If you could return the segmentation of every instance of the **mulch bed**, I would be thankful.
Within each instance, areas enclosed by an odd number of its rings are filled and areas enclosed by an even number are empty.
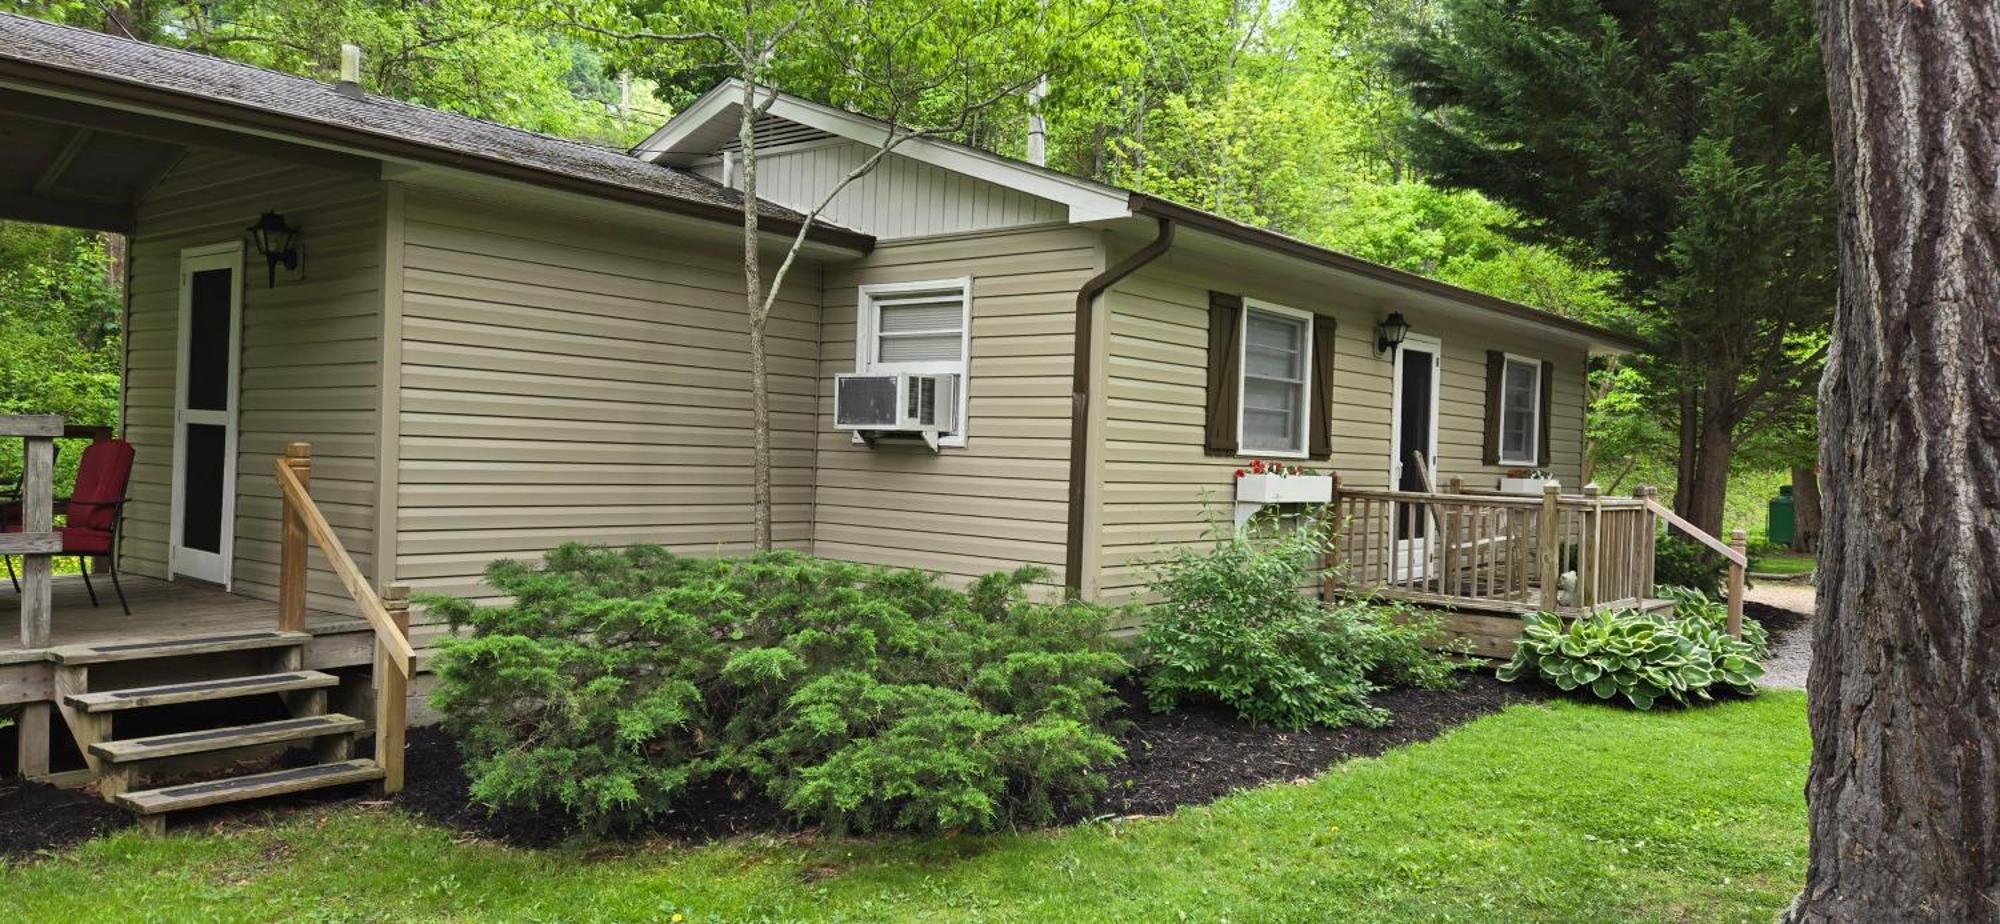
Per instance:
[[[61,848],[135,824],[130,814],[105,802],[92,794],[19,779],[0,779],[0,863],[30,858],[42,852]]]
[[[1133,727],[1121,740],[1128,758],[1110,772],[1111,784],[1100,804],[1102,813],[1116,815],[1165,815],[1181,806],[1209,803],[1239,789],[1310,777],[1351,758],[1377,755],[1394,748],[1434,738],[1451,728],[1516,703],[1539,701],[1552,692],[1538,684],[1505,684],[1483,669],[1463,673],[1460,689],[1444,691],[1401,689],[1378,694],[1372,701],[1392,713],[1391,724],[1378,728],[1309,729],[1293,733],[1258,727],[1237,718],[1231,709],[1187,704],[1165,715],[1148,712],[1131,693]]]
[[[1811,618],[1811,614],[1753,601],[1744,601],[1744,615],[1760,623],[1767,631],[1769,644],[1775,648],[1781,639],[1796,631],[1807,628]]]
[[[1093,817],[1166,814],[1181,806],[1204,804],[1244,788],[1313,776],[1337,763],[1435,737],[1450,728],[1513,704],[1543,699],[1549,691],[1534,684],[1502,684],[1484,670],[1465,673],[1460,689],[1447,691],[1397,690],[1378,695],[1374,702],[1392,712],[1392,723],[1382,728],[1313,729],[1289,732],[1250,725],[1225,709],[1191,704],[1168,714],[1151,714],[1134,688],[1121,690],[1128,704],[1122,717],[1132,724],[1121,739],[1128,758],[1110,771],[1110,784]],[[524,847],[547,847],[579,833],[560,812],[504,809],[494,813],[468,803],[468,785],[455,743],[438,728],[410,729],[407,784],[396,803],[429,820],[476,837]],[[739,834],[799,830],[778,807],[760,799],[739,800],[719,786],[690,794],[675,813],[619,835],[697,842]]]

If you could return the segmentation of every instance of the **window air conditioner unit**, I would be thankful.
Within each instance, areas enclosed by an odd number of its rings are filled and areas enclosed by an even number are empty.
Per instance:
[[[877,437],[886,434],[919,434],[934,451],[939,447],[939,437],[956,431],[958,375],[946,373],[929,374],[904,372],[883,374],[837,374],[835,386],[835,429],[854,432],[871,445]]]

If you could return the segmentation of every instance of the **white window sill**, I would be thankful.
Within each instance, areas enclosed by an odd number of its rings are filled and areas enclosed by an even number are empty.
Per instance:
[[[1236,453],[1235,458],[1247,460],[1260,458],[1271,459],[1296,459],[1303,460],[1309,458],[1309,453],[1302,451],[1258,450],[1252,451],[1244,451],[1240,450]]]
[[[1539,467],[1540,464],[1539,459],[1508,459],[1503,457],[1496,464],[1502,466],[1516,466]]]

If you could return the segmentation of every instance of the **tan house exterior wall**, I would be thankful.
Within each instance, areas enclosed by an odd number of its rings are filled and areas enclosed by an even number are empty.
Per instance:
[[[383,199],[379,180],[245,155],[196,150],[169,171],[140,205],[130,251],[130,292],[122,421],[137,454],[123,537],[122,567],[139,574],[165,577],[171,508],[181,249],[242,240],[262,211],[276,210],[301,231],[304,259],[300,274],[268,286],[264,260],[245,246],[233,589],[248,596],[275,600],[280,504],[270,465],[291,440],[308,440],[316,449],[312,493],[364,572],[372,574],[377,492],[376,438],[381,309]],[[316,558],[309,577],[310,607],[340,611],[352,609],[346,593]]]
[[[1203,451],[1209,291],[1224,291],[1329,316],[1337,323],[1332,460],[1305,462],[1322,471],[1338,472],[1346,484],[1370,489],[1388,486],[1391,445],[1392,362],[1375,351],[1376,326],[1384,311],[1330,291],[1324,281],[1300,273],[1288,279],[1249,275],[1234,279],[1214,270],[1197,272],[1161,264],[1142,270],[1107,293],[1108,341],[1102,397],[1104,457],[1097,493],[1101,568],[1093,596],[1112,601],[1128,598],[1142,588],[1148,563],[1164,556],[1173,546],[1202,540],[1211,514],[1228,523],[1234,496],[1233,472],[1251,458],[1210,456]],[[1580,471],[1586,349],[1508,330],[1498,324],[1447,321],[1401,305],[1415,332],[1442,339],[1437,462],[1441,481],[1460,475],[1468,485],[1492,487],[1504,467],[1482,465],[1486,350],[1499,349],[1555,362],[1550,469],[1566,483],[1575,483]]]
[[[748,332],[740,248],[725,225],[704,237],[648,231],[635,222],[574,222],[492,202],[410,190],[402,195],[400,349],[397,364],[395,550],[398,578],[420,590],[484,597],[480,574],[492,559],[530,559],[566,541],[613,545],[647,542],[690,553],[735,554],[751,549],[751,419]],[[819,340],[819,269],[810,262],[794,267],[768,324],[774,455],[775,540],[780,547],[805,549],[810,543]]]
[[[1049,568],[1052,586],[1060,587],[1064,557],[1075,292],[1103,267],[1098,233],[1061,224],[1031,227],[881,243],[872,254],[856,262],[827,268],[819,386],[818,479],[814,494],[813,550],[819,556],[941,572],[955,582],[1028,563]],[[831,426],[834,375],[854,371],[857,307],[861,285],[949,279],[973,278],[967,446],[934,453],[920,445],[865,447]]]

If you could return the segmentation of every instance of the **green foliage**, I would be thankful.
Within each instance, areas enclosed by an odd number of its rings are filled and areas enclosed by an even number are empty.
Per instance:
[[[1150,607],[1139,638],[1148,663],[1143,685],[1155,711],[1165,711],[1188,699],[1214,701],[1231,708],[1248,720],[1284,728],[1385,724],[1389,715],[1367,699],[1385,683],[1441,688],[1453,685],[1455,662],[1422,646],[1437,633],[1437,621],[1407,610],[1360,602],[1324,603],[1302,591],[1314,582],[1313,567],[1324,558],[1329,542],[1319,527],[1281,530],[1266,539],[1247,538],[1219,525],[1214,543],[1206,551],[1182,545],[1157,567],[1148,590],[1160,601]]]
[[[121,287],[100,235],[91,232],[14,222],[0,222],[0,414],[55,413],[76,424],[109,425],[117,423],[119,350],[122,316]],[[11,487],[21,471],[21,441],[0,439],[0,486]],[[58,496],[68,493],[82,441],[61,441],[56,477]]]
[[[1728,562],[1706,546],[1668,530],[1657,538],[1655,546],[1655,584],[1665,588],[1681,588],[1712,596],[1720,595],[1727,575]]]
[[[1599,612],[1569,621],[1550,613],[1525,613],[1523,632],[1515,657],[1498,671],[1499,679],[1511,682],[1525,675],[1536,676],[1566,691],[1585,689],[1600,700],[1620,697],[1641,710],[1649,709],[1663,697],[1685,705],[1695,699],[1710,700],[1718,687],[1748,695],[1755,692],[1754,680],[1764,674],[1761,662],[1767,654],[1767,633],[1753,620],[1744,620],[1742,640],[1730,638],[1726,630],[1726,609],[1698,591],[1675,589],[1666,592],[1675,602],[1673,613]]]
[[[487,581],[514,602],[492,607],[444,597],[424,601],[472,634],[444,646],[433,702],[465,750],[474,800],[495,805],[555,805],[597,830],[612,828],[670,810],[688,787],[711,782],[770,797],[799,817],[836,829],[932,831],[1046,822],[1089,803],[1104,781],[1097,771],[1123,753],[1107,733],[1107,714],[1116,703],[1108,683],[1129,668],[1102,638],[1105,611],[1082,603],[1031,603],[1025,590],[1044,576],[1037,568],[985,576],[964,592],[941,587],[925,574],[826,561],[780,551],[743,559],[687,559],[650,546],[616,551],[569,545],[550,552],[541,568],[504,560],[488,568]]]

